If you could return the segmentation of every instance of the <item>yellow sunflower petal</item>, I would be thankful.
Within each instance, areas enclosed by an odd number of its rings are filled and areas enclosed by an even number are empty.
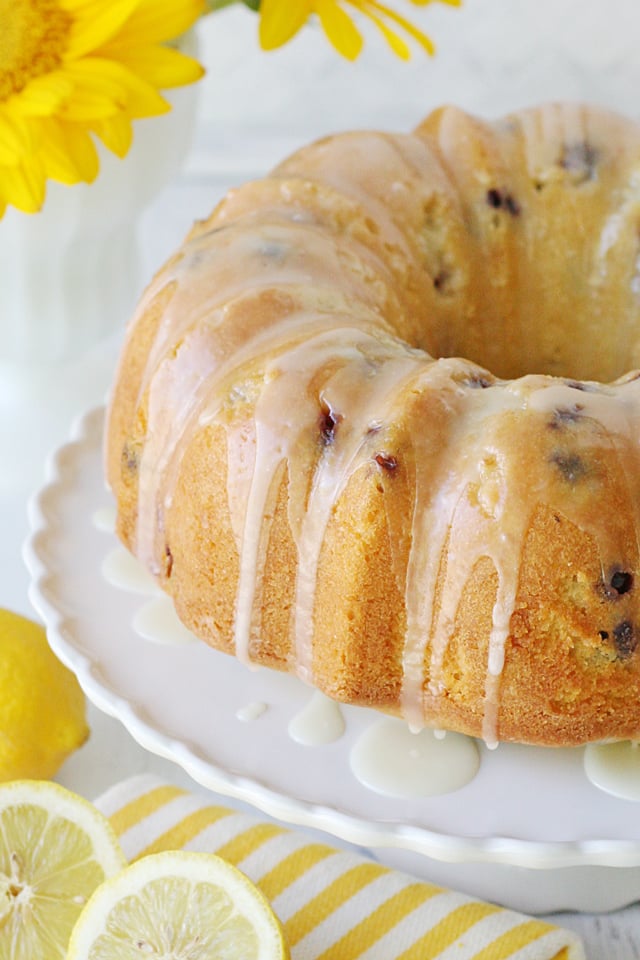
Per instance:
[[[34,145],[31,127],[20,118],[13,115],[9,108],[3,109],[0,105],[0,166],[18,166],[33,150]]]
[[[142,0],[138,0],[135,10],[119,32],[117,38],[113,37],[113,45],[117,45],[118,49],[133,45],[146,45],[165,42],[177,38],[189,29],[205,11],[205,0]]]
[[[155,87],[165,89],[195,82],[204,75],[204,70],[200,63],[176,50],[161,46],[133,48],[118,52],[117,60],[139,76]]]
[[[81,63],[66,66],[72,77],[84,83],[83,89],[87,94],[92,93],[99,99],[101,92],[105,97],[115,103],[118,109],[130,118],[153,116],[168,112],[170,108],[168,103],[154,87],[143,78],[139,77],[122,63],[112,60],[95,57],[83,59]],[[115,114],[115,111],[95,112],[91,118],[83,115],[82,119],[102,119]]]
[[[408,20],[386,5],[381,3],[376,0],[346,0],[359,8],[367,15],[371,17],[371,10],[377,11],[387,18],[399,25],[404,31],[421,45],[429,55],[435,54],[435,46],[431,40],[425,33],[415,26]]]
[[[401,37],[386,25],[382,19],[372,14],[371,19],[382,34],[387,43],[394,53],[401,59],[408,61],[411,57],[411,50]]]
[[[108,149],[120,158],[124,157],[130,148],[133,137],[133,131],[131,123],[124,115],[118,114],[112,118],[92,123],[92,129]]]
[[[362,50],[363,40],[361,35],[350,18],[334,0],[316,0],[315,9],[325,33],[330,42],[341,55],[350,60],[355,60]]]
[[[312,0],[263,0],[260,4],[259,38],[260,46],[265,50],[272,50],[286,44],[303,26],[313,11],[313,5]]]
[[[171,108],[158,89],[192,83],[203,75],[201,64],[172,48],[157,46],[189,29],[206,8],[203,0],[55,0],[69,15],[71,25],[63,47],[58,52],[62,62],[30,80],[0,103],[0,217],[8,204],[33,213],[44,201],[47,178],[69,184],[94,180],[100,167],[94,136],[120,157],[126,155],[132,140],[131,120],[165,113]],[[312,0],[305,0],[310,11]]]
[[[372,10],[358,4],[358,6],[362,11],[374,24],[381,33],[394,54],[405,61],[411,59],[411,52],[408,46],[400,36],[386,24],[382,18]]]
[[[127,107],[129,99],[126,85],[109,67],[105,67],[102,61],[92,57],[86,57],[79,61],[65,64],[64,75],[74,86],[73,94],[59,112],[60,116],[75,122],[108,117]]]
[[[85,90],[76,90],[68,105],[58,112],[59,116],[72,122],[87,122],[97,118],[106,118],[114,115],[124,106],[123,102],[117,103],[108,98],[93,94]]]
[[[65,60],[75,60],[103,45],[118,33],[136,8],[138,0],[87,0],[61,0],[61,5],[72,15],[73,20],[65,53]]]
[[[0,193],[0,219],[2,219],[6,210],[7,205]],[[0,168],[0,184],[2,177],[2,172]]]
[[[40,210],[44,201],[46,191],[44,171],[37,157],[31,157],[28,162],[13,166],[0,167],[0,181],[2,194],[6,202],[27,213],[35,213]]]
[[[102,68],[111,72],[114,78],[120,81],[126,88],[128,99],[125,115],[131,119],[163,114],[170,110],[170,105],[155,88],[142,77],[138,76],[121,63],[108,60],[101,60]]]
[[[55,113],[72,93],[74,88],[70,78],[64,76],[63,71],[53,71],[31,79],[28,83],[12,101],[14,111],[24,117],[49,116]]]
[[[68,147],[63,125],[56,119],[48,119],[42,122],[42,137],[39,151],[39,155],[47,177],[67,185],[73,185],[83,179],[80,172],[74,162]]]
[[[463,0],[440,0],[438,1],[447,5],[458,7],[462,5]],[[435,1],[433,0],[410,0],[410,2],[417,6],[425,6]]]
[[[79,179],[90,184],[96,177],[99,170],[99,161],[97,152],[94,142],[84,126],[80,124],[60,122],[60,137],[70,161],[77,171]]]
[[[132,119],[161,115],[170,111],[171,107],[167,100],[150,84],[127,69],[128,78],[129,103],[125,115]]]

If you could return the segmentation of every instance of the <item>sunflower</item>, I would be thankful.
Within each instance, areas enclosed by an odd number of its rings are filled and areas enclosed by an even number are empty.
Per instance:
[[[93,181],[100,169],[95,137],[119,157],[126,155],[132,140],[132,120],[164,113],[171,107],[158,90],[195,82],[204,72],[199,63],[166,44],[187,30],[203,12],[204,0],[0,0],[0,217],[9,203],[26,212],[37,212],[44,202],[48,178],[67,184]]]
[[[271,50],[288,42],[301,28],[312,15],[316,14],[327,37],[340,54],[350,60],[355,60],[360,53],[363,45],[363,38],[345,7],[353,9],[373,22],[396,55],[405,60],[410,59],[411,51],[398,29],[415,41],[431,56],[435,51],[434,44],[428,36],[403,16],[387,5],[376,0],[261,0],[259,7],[260,17],[259,33],[261,48]],[[459,6],[462,0],[440,0],[451,6]],[[410,0],[416,5],[424,6],[433,0]]]

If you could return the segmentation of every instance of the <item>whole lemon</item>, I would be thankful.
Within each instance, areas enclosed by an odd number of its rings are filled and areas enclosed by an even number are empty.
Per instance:
[[[52,777],[69,754],[85,742],[89,734],[86,718],[84,695],[73,673],[58,660],[49,646],[44,628],[36,623],[8,610],[0,609],[0,781],[19,779],[46,779]]]

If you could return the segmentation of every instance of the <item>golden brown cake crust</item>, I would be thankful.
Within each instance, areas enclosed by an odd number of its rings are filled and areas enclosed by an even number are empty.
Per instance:
[[[640,365],[640,127],[614,114],[580,105],[551,104],[487,124],[450,107],[434,112],[410,136],[365,132],[330,137],[296,153],[266,178],[231,192],[152,281],[129,327],[109,407],[106,447],[108,481],[118,502],[118,533],[173,599],[180,617],[203,641],[242,658],[293,672],[337,699],[403,715],[412,722],[497,740],[557,745],[640,736],[639,564],[640,490],[640,380],[633,371]]]

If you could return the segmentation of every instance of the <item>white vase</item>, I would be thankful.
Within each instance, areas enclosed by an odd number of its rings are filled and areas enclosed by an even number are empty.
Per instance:
[[[99,144],[100,171],[94,183],[65,186],[49,181],[44,207],[38,214],[25,214],[10,206],[0,222],[0,372],[8,367],[50,367],[73,360],[125,323],[146,278],[141,277],[138,227],[142,211],[180,169],[190,145],[194,129],[198,84],[169,91],[166,95],[173,108],[166,114],[134,121],[133,145],[124,159],[117,158]],[[194,31],[182,38],[180,48],[193,55],[197,51]]]
[[[49,182],[45,204],[38,214],[28,215],[10,207],[0,222],[0,367],[51,367],[74,359],[122,325],[130,313],[143,281],[139,268],[138,227],[141,213],[158,192],[178,172],[190,143],[195,113],[195,88],[188,87],[172,92],[173,109],[167,114],[134,123],[134,142],[128,155],[122,160],[100,148],[100,173],[93,184],[78,184],[71,187]]]
[[[100,171],[94,183],[66,186],[49,182],[43,210],[31,216],[9,207],[0,223],[0,448],[5,451],[0,468],[0,491],[33,485],[41,477],[44,455],[66,437],[71,419],[88,407],[102,401],[112,374],[122,333],[148,277],[144,276],[139,241],[139,226],[142,212],[166,184],[177,175],[190,147],[195,126],[198,84],[169,91],[172,110],[165,115],[134,121],[134,143],[123,160],[100,148]],[[188,40],[186,50],[192,54],[195,42]]]

